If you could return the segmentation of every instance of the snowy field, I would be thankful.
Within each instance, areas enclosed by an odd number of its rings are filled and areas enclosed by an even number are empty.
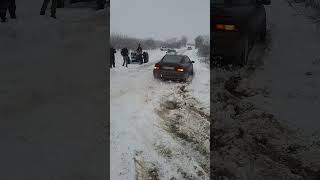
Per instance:
[[[187,51],[186,49],[180,49],[178,52],[189,56],[191,60],[195,61],[194,66],[194,76],[192,81],[188,83],[166,82],[154,79],[152,71],[155,63],[159,61],[166,53],[157,49],[148,51],[149,55],[149,63],[141,65],[133,64],[129,64],[127,68],[122,66],[122,58],[118,49],[116,56],[116,68],[112,68],[110,74],[110,83],[111,141],[111,179],[123,180],[142,179],[146,179],[151,177],[155,179],[169,179],[171,178],[182,179],[194,178],[199,179],[209,179],[209,121],[208,117],[209,113],[209,66],[201,61],[196,54],[196,50]]]

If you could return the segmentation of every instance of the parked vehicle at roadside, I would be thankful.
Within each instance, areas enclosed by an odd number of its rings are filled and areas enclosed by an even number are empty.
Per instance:
[[[159,49],[162,51],[167,51],[168,49],[168,48],[164,46]]]
[[[166,53],[167,54],[177,54],[177,51],[174,49],[168,49]]]
[[[272,2],[269,0],[215,0],[211,2],[211,11],[212,17],[211,19],[213,43],[211,50],[213,54],[215,60],[225,61],[229,60],[232,64],[243,65],[247,64],[248,60],[248,56],[250,52],[257,40],[264,41],[266,37],[266,13],[264,5],[268,5]]]

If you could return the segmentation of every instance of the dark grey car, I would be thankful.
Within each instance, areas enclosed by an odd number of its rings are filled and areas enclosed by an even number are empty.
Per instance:
[[[185,55],[179,55],[167,54],[157,63],[155,64],[153,72],[154,77],[157,78],[175,80],[180,80],[187,81],[190,75],[193,75],[193,65],[194,61],[191,61],[189,57]]]
[[[211,0],[211,28],[213,43],[212,49],[214,61],[222,60],[223,61],[231,60],[231,64],[245,65],[248,60],[248,55],[257,40],[264,41],[266,36],[266,13],[264,5],[268,5],[272,2],[269,0]]]

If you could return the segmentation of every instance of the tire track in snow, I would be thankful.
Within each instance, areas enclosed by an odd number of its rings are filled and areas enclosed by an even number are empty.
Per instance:
[[[190,93],[187,91],[192,91],[194,87],[191,87],[192,79],[186,83],[180,84],[181,83],[176,84],[171,93],[164,95],[160,103],[160,108],[155,109],[160,119],[163,130],[164,128],[177,142],[183,149],[183,150],[188,153],[184,155],[193,158],[191,159],[195,159],[195,167],[198,167],[198,170],[190,171],[182,170],[185,168],[180,167],[181,174],[186,178],[189,176],[195,176],[199,179],[209,179],[209,129],[210,125],[209,120],[209,113],[203,111],[203,107],[201,107],[201,103]],[[180,50],[179,54],[185,54],[186,50]],[[186,86],[187,87],[191,90],[187,90]],[[176,159],[179,159],[178,155]]]

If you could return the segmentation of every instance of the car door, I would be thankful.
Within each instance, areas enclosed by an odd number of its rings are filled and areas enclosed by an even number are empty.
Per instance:
[[[248,28],[247,33],[250,45],[252,47],[254,43],[257,31],[257,28],[256,28],[258,24],[257,25],[258,20],[257,22],[258,9],[257,5],[256,0],[251,0],[250,3],[247,4],[247,11],[248,16],[247,17],[247,21],[246,23]]]
[[[189,73],[192,72],[193,66],[193,65],[189,57],[187,56],[185,56],[186,62],[185,60],[187,68]]]

